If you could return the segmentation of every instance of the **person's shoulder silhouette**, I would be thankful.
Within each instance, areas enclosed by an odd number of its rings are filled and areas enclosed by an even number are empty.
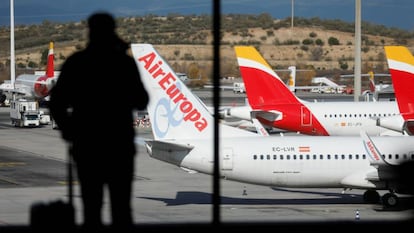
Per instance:
[[[55,115],[56,123],[61,130],[65,139],[73,140],[76,134],[76,141],[87,141],[91,137],[108,140],[108,132],[118,133],[122,136],[110,140],[122,143],[130,143],[131,134],[130,121],[131,108],[140,109],[145,109],[148,97],[140,80],[140,75],[134,59],[127,52],[129,44],[120,38],[116,31],[117,27],[116,21],[112,14],[105,12],[97,12],[87,17],[88,40],[85,48],[69,56],[62,66],[58,81],[51,92],[52,105]],[[104,112],[106,117],[99,117],[101,108],[106,110],[107,106],[117,106],[117,110]],[[69,120],[66,112],[65,105],[73,108],[73,114]],[[94,124],[86,123],[83,116],[94,116]],[[117,92],[112,96],[106,99],[108,90]],[[104,97],[105,101],[90,102],[98,97]],[[118,124],[107,124],[107,118],[114,120]],[[109,131],[102,133],[101,125],[105,125]],[[123,141],[124,137],[129,139]],[[120,89],[112,89],[115,87]]]

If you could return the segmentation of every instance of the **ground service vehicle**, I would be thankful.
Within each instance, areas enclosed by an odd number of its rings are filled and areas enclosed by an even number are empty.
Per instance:
[[[245,86],[243,82],[235,82],[233,85],[233,92],[236,93],[245,93]]]
[[[28,100],[24,99],[20,99],[16,100],[12,100],[10,104],[10,116],[12,124],[13,125],[17,127],[39,127],[40,123],[40,115],[39,106],[37,101]]]

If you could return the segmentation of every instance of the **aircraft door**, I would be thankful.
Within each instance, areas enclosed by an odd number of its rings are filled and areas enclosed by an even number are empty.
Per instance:
[[[301,106],[301,125],[304,126],[311,126],[312,120],[312,115],[308,108],[305,106]]]
[[[233,168],[233,149],[231,148],[223,148],[222,152],[221,157],[222,170],[232,170]]]

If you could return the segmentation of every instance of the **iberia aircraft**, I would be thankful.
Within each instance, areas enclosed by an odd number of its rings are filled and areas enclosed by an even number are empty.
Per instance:
[[[398,175],[395,169],[399,163],[414,160],[414,137],[403,136],[387,137],[370,137],[364,133],[359,136],[310,137],[301,135],[287,136],[272,136],[264,137],[252,132],[225,125],[219,123],[219,157],[220,177],[235,181],[273,187],[312,188],[347,188],[368,190],[364,193],[364,199],[369,202],[378,202],[381,198],[376,190],[390,190],[382,196],[383,204],[389,206],[397,205],[398,199],[397,194],[403,193],[407,190],[404,183],[398,182]],[[147,151],[151,157],[180,167],[187,171],[198,172],[213,175],[214,153],[214,119],[206,107],[192,93],[177,76],[168,64],[150,44],[131,44],[132,53],[141,73],[142,81],[151,97],[147,107],[152,129],[153,139],[145,140]]]
[[[405,46],[384,46],[385,50],[394,90],[396,98],[398,101],[399,110],[402,114],[391,117],[377,119],[378,124],[389,129],[399,132],[405,132],[410,135],[414,135],[414,93],[412,90],[412,85],[414,82],[414,58],[411,52]]]
[[[318,84],[320,81],[332,83],[329,85],[323,86],[319,85],[301,86],[296,86],[295,82],[296,76],[296,67],[291,65],[288,69],[290,70],[290,73],[288,81],[288,86],[290,90],[294,92],[297,90],[306,90],[311,91],[318,90],[318,92],[323,92],[323,88],[328,88],[334,90],[335,93],[342,93],[353,94],[353,88],[344,86],[345,85],[339,85],[331,81],[325,77],[316,77],[311,81],[317,80]],[[361,77],[369,77],[369,89],[361,92],[361,95],[365,95],[369,94],[374,96],[376,92],[388,87],[390,84],[375,84],[374,77],[376,76],[389,77],[389,74],[375,74],[371,70],[366,74],[361,74]],[[346,75],[340,75],[340,77],[354,77],[354,74],[348,74]],[[377,101],[374,97],[373,101]]]
[[[290,71],[289,78],[287,84],[288,87],[290,91],[295,92],[298,90],[305,90],[312,91],[317,90],[315,91],[322,93],[327,91],[325,90],[329,90],[329,92],[339,93],[343,93],[343,91],[345,87],[344,85],[339,85],[325,77],[316,77],[312,78],[312,82],[316,83],[320,83],[320,85],[300,86],[296,86],[296,71],[297,71],[295,66],[289,66],[288,69]],[[326,83],[328,85],[321,85],[322,83]]]
[[[57,80],[58,76],[55,75],[54,66],[54,47],[53,42],[49,42],[49,48],[47,61],[47,65],[45,74],[37,75],[39,74],[23,74],[18,76],[15,81],[14,87],[3,89],[3,91],[9,94],[16,94],[24,98],[37,99],[41,99],[48,96],[50,90],[53,86]]]
[[[400,135],[402,134],[377,125],[377,118],[395,116],[400,114],[397,103],[393,101],[371,102],[310,102],[304,101],[296,97],[286,86],[278,75],[272,70],[270,66],[254,47],[250,46],[235,46],[237,58],[240,67],[240,71],[246,87],[246,92],[248,100],[250,106],[231,108],[225,115],[247,120],[257,118],[263,125],[309,135],[358,135],[362,128],[369,135]]]
[[[381,84],[383,83],[377,84],[375,82],[375,76],[386,77],[390,77],[390,75],[388,74],[374,74],[374,72],[372,71],[370,71],[366,74],[361,74],[361,77],[369,77],[369,89],[367,90],[363,90],[361,94],[363,95],[368,94],[376,94],[374,93],[382,90],[390,86],[389,84]],[[349,94],[352,94],[353,92],[353,88],[347,88],[346,92]],[[339,77],[353,77],[356,75],[352,74],[348,74],[346,75],[342,75]],[[376,101],[375,98],[374,101]]]

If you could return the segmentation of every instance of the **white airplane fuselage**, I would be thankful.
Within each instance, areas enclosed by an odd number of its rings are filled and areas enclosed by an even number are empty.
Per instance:
[[[59,73],[58,71],[54,71],[54,43],[50,41],[46,69],[43,73],[43,71],[35,72],[35,74],[22,74],[17,77],[14,82],[10,81],[11,86],[3,90],[7,92],[8,98],[12,98],[12,95],[16,94],[23,96],[23,98],[35,99],[44,98],[48,96],[51,89],[57,80]]]
[[[48,95],[50,90],[53,86],[54,84],[57,80],[58,76],[48,77],[44,75],[23,74],[23,75],[18,76],[15,81],[15,89],[17,90],[27,98],[42,98]]]
[[[385,189],[385,182],[375,182],[378,177],[377,169],[372,166],[361,138],[357,137],[338,136],[322,137],[294,136],[274,136],[270,137],[258,137],[222,138],[220,146],[221,155],[220,166],[221,177],[231,180],[267,186],[290,187],[300,187],[335,188],[344,187]],[[178,166],[208,174],[212,174],[213,168],[213,143],[206,140],[185,140],[181,139],[179,143],[195,146],[189,153],[164,151],[166,149],[153,147],[149,152],[152,157],[174,164]],[[414,149],[414,137],[371,137],[377,147],[386,156],[386,161],[392,164],[396,164],[413,159]],[[372,181],[365,179],[365,177],[373,177]]]
[[[401,135],[401,133],[389,130],[376,124],[378,118],[383,118],[400,115],[397,103],[395,102],[387,102],[382,102],[311,102],[303,104],[309,109],[330,135],[341,135],[345,136],[358,135],[362,129],[369,135]],[[305,125],[307,121],[302,111],[302,120],[301,125]]]
[[[276,118],[275,120],[271,114],[268,120],[263,113],[257,116],[265,125],[292,131],[303,132],[306,134],[311,134],[315,131],[315,135],[322,134],[321,132],[334,136],[345,136],[358,135],[362,129],[369,135],[375,136],[380,135],[387,135],[391,136],[398,135],[402,135],[402,133],[382,127],[377,125],[377,119],[380,118],[384,119],[392,117],[397,117],[400,115],[397,103],[392,101],[387,102],[302,102],[297,104],[281,105],[270,105],[262,107],[261,111],[275,112]],[[249,106],[227,108],[224,113],[225,117],[233,117],[245,120],[251,120],[251,111],[255,111]]]

